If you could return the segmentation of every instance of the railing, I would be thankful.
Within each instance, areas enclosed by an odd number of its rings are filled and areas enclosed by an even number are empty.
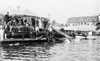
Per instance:
[[[30,38],[33,31],[34,33],[34,27],[28,26],[9,26],[9,30],[8,32],[5,27],[5,30],[7,31],[6,34],[9,33],[11,33],[12,36],[12,34],[16,35],[16,34],[22,35],[23,40],[24,39],[25,33],[29,33],[27,34],[30,35]],[[17,36],[18,36],[19,35],[17,35]]]
[[[20,26],[9,26],[10,32],[21,32],[26,31],[30,31],[30,29],[34,30],[34,28],[32,27]],[[6,26],[5,30],[7,28]]]

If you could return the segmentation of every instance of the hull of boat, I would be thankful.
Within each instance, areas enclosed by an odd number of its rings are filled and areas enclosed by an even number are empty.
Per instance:
[[[77,40],[78,39],[86,38],[84,36],[76,36]]]
[[[96,39],[98,37],[96,36],[87,36],[88,39]]]
[[[4,44],[7,43],[7,44],[10,43],[22,43],[20,42],[25,43],[32,43],[32,42],[36,43],[40,43],[47,42],[47,39],[46,38],[40,39],[34,39],[30,38],[26,38],[24,39],[5,39],[0,41],[0,42]]]

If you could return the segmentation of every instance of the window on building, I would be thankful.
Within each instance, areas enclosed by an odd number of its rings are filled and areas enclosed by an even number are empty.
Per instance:
[[[84,23],[84,25],[87,25],[87,23]]]
[[[80,23],[77,24],[80,26]]]
[[[89,23],[86,24],[89,25]]]
[[[77,21],[77,19],[74,19],[74,21]]]
[[[83,21],[83,18],[80,18],[80,21]]]
[[[74,27],[74,22],[73,25]]]
[[[87,21],[91,21],[91,19],[89,18],[87,18]]]
[[[83,23],[80,24],[83,25]]]

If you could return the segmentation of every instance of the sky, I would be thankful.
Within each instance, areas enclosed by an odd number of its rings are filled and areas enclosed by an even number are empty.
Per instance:
[[[32,11],[32,12],[37,14],[38,15],[42,17],[48,17],[46,18],[50,17],[51,20],[55,20],[57,22],[62,23],[66,23],[68,18],[70,17],[74,17],[87,16],[92,16],[100,14],[100,0],[0,0],[1,4],[0,2],[0,11],[1,11],[7,8],[7,7],[11,7],[10,6],[16,9],[17,9],[17,6],[20,6],[20,10],[23,9],[28,9]]]

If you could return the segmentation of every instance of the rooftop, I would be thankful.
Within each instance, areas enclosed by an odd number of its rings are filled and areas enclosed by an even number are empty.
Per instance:
[[[67,23],[71,23],[82,22],[98,22],[99,20],[98,21],[98,16],[84,16],[82,17],[72,17],[68,18],[68,19]]]

